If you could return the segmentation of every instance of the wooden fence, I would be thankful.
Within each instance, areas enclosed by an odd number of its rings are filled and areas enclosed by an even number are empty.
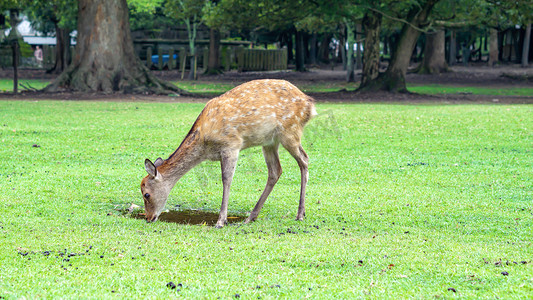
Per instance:
[[[226,71],[233,69],[241,71],[262,71],[283,70],[287,70],[287,48],[274,50],[254,49],[245,49],[249,46],[249,42],[226,42],[221,44],[220,59],[222,68]],[[191,69],[190,60],[185,58],[190,57],[187,46],[179,43],[169,43],[165,41],[157,41],[149,40],[149,42],[143,40],[142,42],[134,41],[135,49],[138,56],[145,63],[148,68],[158,70],[178,70]],[[20,66],[32,68],[49,68],[53,66],[55,62],[55,46],[51,45],[43,45],[43,52],[44,60],[41,66],[37,65],[32,53],[21,59]],[[198,45],[196,57],[196,65],[198,69],[203,69],[207,68],[208,62],[208,48],[205,42]],[[12,64],[11,59],[11,49],[8,47],[0,47],[0,66],[9,68]],[[74,56],[74,47],[70,47],[71,52]]]
[[[287,48],[276,50],[245,49],[241,49],[238,54],[238,71],[262,71],[283,70],[287,70]]]

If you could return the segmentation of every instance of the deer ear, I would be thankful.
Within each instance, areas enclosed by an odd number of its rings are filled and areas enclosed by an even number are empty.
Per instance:
[[[155,167],[157,167],[161,166],[164,162],[164,161],[160,156],[159,159],[158,157],[154,163]]]
[[[147,172],[150,176],[155,177],[157,176],[157,170],[155,165],[148,159],[146,159],[145,162],[145,168]],[[157,160],[156,161],[157,163]]]

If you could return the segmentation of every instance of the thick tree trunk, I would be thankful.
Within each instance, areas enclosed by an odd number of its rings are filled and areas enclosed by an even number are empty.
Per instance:
[[[449,50],[448,65],[451,66],[456,64],[457,48],[456,39],[456,35],[455,30],[452,29],[450,32]]]
[[[531,32],[531,23],[527,25],[525,32],[523,45],[522,52],[521,66],[523,67],[527,67],[528,66],[529,54],[530,49],[529,48],[530,44]]]
[[[439,30],[435,32],[431,32],[426,33],[426,42],[424,52],[424,56],[421,64],[417,71],[418,73],[423,74],[437,74],[449,71],[445,58],[445,35],[444,30]]]
[[[221,35],[219,29],[210,28],[210,35],[209,56],[208,67],[206,71],[207,74],[218,74],[222,73],[220,62],[220,45]]]
[[[490,30],[489,43],[489,56],[488,65],[492,67],[493,66],[497,63],[498,63],[499,53],[498,32],[496,29],[491,28]]]
[[[75,57],[70,65],[57,79],[43,90],[53,92],[61,90],[66,90],[84,92],[99,92],[110,93],[114,92],[135,93],[177,93],[182,92],[177,87],[159,80],[153,76],[136,55],[131,37],[126,0],[78,0],[78,37]]]
[[[391,61],[386,71],[368,84],[366,90],[374,91],[407,92],[405,77],[415,45],[420,34],[419,28],[425,25],[432,9],[439,0],[428,0],[420,7],[418,6],[410,11],[407,19],[408,23],[403,25],[399,41],[392,54]]]
[[[296,31],[296,71],[302,72],[306,71],[305,66],[305,60],[304,41],[303,32],[299,31]]]
[[[370,11],[363,17],[363,29],[365,33],[364,49],[363,56],[362,77],[360,86],[358,90],[363,91],[370,87],[379,74],[380,46],[379,36],[380,38],[382,15],[376,12]]]

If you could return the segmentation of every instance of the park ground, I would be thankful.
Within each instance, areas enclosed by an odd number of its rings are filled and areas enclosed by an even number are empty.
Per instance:
[[[245,82],[256,79],[285,79],[296,85],[320,102],[420,102],[481,103],[485,102],[500,103],[533,103],[533,67],[522,68],[518,65],[502,65],[491,68],[483,65],[472,65],[467,67],[457,66],[450,68],[450,72],[434,75],[424,75],[413,73],[408,73],[406,79],[408,89],[413,92],[408,94],[373,93],[361,94],[352,92],[357,88],[357,83],[345,83],[346,74],[340,66],[334,67],[326,66],[311,68],[306,72],[296,72],[291,70],[266,72],[242,72],[232,71],[219,75],[200,75],[197,81],[180,80],[181,74],[178,70],[170,71],[153,71],[157,77],[170,81],[182,88],[193,92],[194,96],[156,95],[124,95],[120,94],[106,95],[70,93],[57,93],[53,94],[28,91],[21,87],[22,93],[15,95],[8,93],[0,94],[0,99],[49,99],[72,100],[154,101],[165,102],[204,102],[228,89]],[[29,80],[43,81],[42,85],[55,79],[56,75],[48,74],[42,70],[21,70],[19,81],[27,87],[33,87],[31,83],[25,83]],[[12,71],[4,70],[0,72],[0,78],[12,79]],[[356,81],[360,81],[360,69],[356,74]],[[211,85],[215,88],[205,87]]]
[[[352,92],[356,85],[343,83],[343,70],[312,70],[308,72],[232,73],[216,76],[201,76],[197,82],[180,81],[177,73],[157,73],[194,92],[194,97],[23,93],[19,95],[1,94],[0,108],[0,299],[237,299],[530,299],[533,294],[533,186],[531,69],[502,67],[493,69],[453,67],[454,72],[436,76],[408,74],[408,86],[416,91],[429,86],[430,94],[377,94],[359,95]],[[127,211],[131,208],[140,215],[143,204],[138,184],[146,174],[143,163],[146,158],[167,157],[175,150],[204,106],[204,102],[237,84],[256,78],[286,78],[315,97],[318,115],[306,126],[302,144],[311,159],[305,221],[294,221],[299,200],[299,167],[285,150],[279,150],[283,174],[254,224],[233,223],[219,230],[208,224],[193,225],[164,222],[146,223]],[[167,209],[216,214],[221,202],[220,164],[206,161],[192,170],[179,181],[167,201]],[[229,202],[230,216],[246,216],[256,203],[268,175],[260,147],[241,151]],[[25,72],[26,84],[45,83],[54,78],[41,72]]]

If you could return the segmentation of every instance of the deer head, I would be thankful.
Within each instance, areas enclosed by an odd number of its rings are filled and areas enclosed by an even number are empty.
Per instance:
[[[145,160],[145,168],[148,174],[141,182],[141,191],[144,200],[146,217],[147,222],[153,222],[157,220],[167,201],[171,188],[168,187],[161,173],[157,171],[157,167],[161,166],[164,161],[160,157],[153,163],[148,159]]]

